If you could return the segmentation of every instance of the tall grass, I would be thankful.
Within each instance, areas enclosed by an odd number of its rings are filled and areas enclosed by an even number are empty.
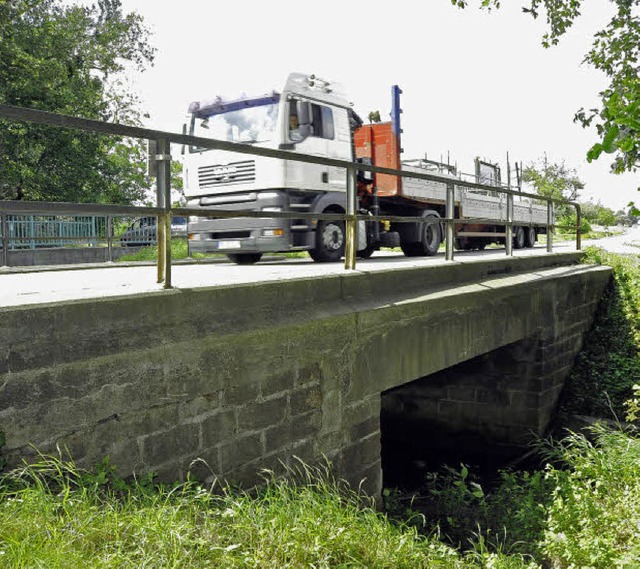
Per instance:
[[[403,568],[430,567],[453,568],[469,566],[454,550],[432,539],[420,537],[414,529],[402,524],[392,524],[359,494],[332,478],[327,469],[313,469],[302,465],[285,480],[267,476],[264,486],[252,493],[233,490],[223,484],[207,490],[192,481],[175,487],[151,486],[138,482],[126,485],[100,473],[90,475],[78,469],[72,463],[49,457],[40,462],[5,476],[0,487],[0,566],[61,568],[86,567],[230,568],[261,567],[286,568],[301,567],[374,567]]]

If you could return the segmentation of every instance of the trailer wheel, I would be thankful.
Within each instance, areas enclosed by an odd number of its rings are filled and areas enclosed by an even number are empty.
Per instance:
[[[432,256],[436,255],[442,240],[442,235],[440,225],[439,217],[433,214],[425,215],[424,222],[420,222],[420,234],[421,240],[417,242],[401,244],[401,248],[404,254],[409,257],[418,256]]]
[[[341,221],[319,220],[317,225],[315,239],[315,248],[309,250],[309,254],[314,261],[319,262],[329,262],[338,261],[344,256],[345,246],[345,223]]]
[[[254,264],[260,260],[262,256],[262,253],[245,253],[243,254],[227,254],[229,260],[239,265],[249,265]]]
[[[525,245],[525,234],[524,230],[522,226],[517,226],[513,228],[513,247],[516,249],[522,249]]]
[[[530,248],[534,247],[536,240],[536,232],[535,227],[531,226],[526,229],[525,234],[525,247]]]

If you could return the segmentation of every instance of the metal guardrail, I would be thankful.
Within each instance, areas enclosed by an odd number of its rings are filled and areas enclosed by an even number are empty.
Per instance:
[[[46,203],[47,213],[95,215],[103,214],[132,215],[156,215],[158,219],[157,227],[158,249],[158,282],[163,282],[165,288],[171,288],[171,253],[170,222],[172,215],[195,216],[216,218],[247,217],[346,221],[345,269],[356,269],[356,237],[358,221],[390,221],[404,223],[426,222],[422,217],[374,216],[357,214],[356,178],[358,171],[363,171],[444,183],[441,176],[426,173],[386,168],[341,160],[301,154],[288,150],[278,150],[213,139],[106,122],[0,104],[0,118],[92,132],[148,140],[155,144],[156,151],[157,177],[156,207],[117,206],[97,204]],[[196,208],[171,208],[170,181],[171,143],[206,148],[335,167],[345,169],[347,184],[347,214],[329,214],[293,212],[261,212],[245,210],[226,210],[206,211]],[[445,258],[453,261],[455,225],[463,223],[490,223],[495,225],[495,221],[486,218],[468,219],[455,219],[455,187],[496,192],[507,195],[506,219],[499,222],[506,227],[505,246],[507,255],[512,255],[514,196],[520,196],[546,202],[547,206],[547,252],[553,252],[553,207],[554,203],[568,205],[576,208],[576,249],[581,249],[581,212],[579,203],[556,199],[502,187],[490,186],[458,179],[446,181],[446,215],[437,222],[445,224]],[[41,213],[44,202],[0,201],[0,212]],[[5,237],[9,232],[2,222],[3,250],[6,256]]]

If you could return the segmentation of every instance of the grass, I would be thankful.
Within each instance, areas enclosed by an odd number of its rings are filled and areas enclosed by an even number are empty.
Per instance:
[[[211,492],[192,482],[173,487],[151,486],[148,481],[125,484],[102,471],[90,475],[70,464],[48,456],[37,464],[9,474],[0,486],[0,565],[7,567],[79,568],[83,567],[233,568],[258,567],[289,568],[324,567],[453,568],[471,567],[452,549],[434,539],[422,537],[413,529],[403,524],[394,524],[373,508],[363,496],[332,479],[327,469],[312,469],[301,464],[288,480],[266,479],[264,486],[252,493],[237,491],[218,485]]]
[[[524,566],[565,569],[601,569],[622,568],[637,569],[640,565],[640,441],[635,434],[598,425],[581,434],[571,433],[559,441],[541,444],[546,458],[544,468],[533,472],[500,471],[500,480],[491,489],[483,489],[464,465],[459,469],[449,469],[439,478],[433,475],[423,489],[423,496],[414,498],[414,506],[427,513],[430,523],[439,523],[444,538],[455,547],[469,549],[465,559],[477,559],[480,567],[487,567],[491,555],[505,566],[520,567]]]
[[[116,260],[120,262],[141,261],[156,261],[158,256],[158,249],[157,245],[140,247],[136,251],[123,255]],[[186,239],[175,238],[171,240],[171,246],[172,260],[184,259],[189,258],[188,243]],[[218,254],[205,255],[200,253],[193,253],[190,258],[201,259],[211,257],[224,257],[224,255]]]
[[[196,259],[213,258],[226,259],[226,255],[218,253],[193,253],[189,255],[187,239],[172,239],[172,260],[185,259],[189,258]],[[158,248],[155,244],[154,246],[148,246],[140,247],[137,251],[123,255],[116,260],[122,262],[143,261],[156,261],[158,254]],[[307,251],[294,251],[292,252],[277,253],[278,256],[295,259],[298,258],[309,258]]]
[[[594,427],[589,436],[575,433],[547,447],[547,468],[532,474],[503,472],[500,484],[485,492],[464,467],[431,486],[432,495],[439,501],[440,514],[467,536],[456,548],[442,541],[436,526],[425,525],[425,517],[410,509],[399,522],[376,510],[369,499],[331,476],[329,467],[311,468],[301,463],[280,480],[265,472],[265,484],[252,491],[240,491],[218,483],[208,489],[192,481],[172,486],[154,485],[150,477],[127,483],[116,478],[108,461],[91,473],[53,457],[41,457],[40,462],[9,473],[0,480],[0,566],[15,568],[210,568],[440,568],[444,569],[637,568],[640,562],[640,439],[620,430]]]

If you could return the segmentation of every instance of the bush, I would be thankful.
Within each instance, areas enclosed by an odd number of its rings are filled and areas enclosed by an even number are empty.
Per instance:
[[[571,567],[602,569],[617,567],[637,568],[640,563],[640,441],[621,431],[612,431],[599,426],[592,429],[593,443],[584,435],[572,434],[556,447],[561,457],[571,467],[566,470],[550,468],[547,475],[555,485],[549,509],[542,547],[546,558],[556,567],[566,568]]]
[[[562,217],[557,221],[557,232],[565,234],[575,234],[576,232],[577,217],[574,211],[573,213]],[[581,236],[591,232],[592,228],[588,220],[583,217],[581,220]]]

